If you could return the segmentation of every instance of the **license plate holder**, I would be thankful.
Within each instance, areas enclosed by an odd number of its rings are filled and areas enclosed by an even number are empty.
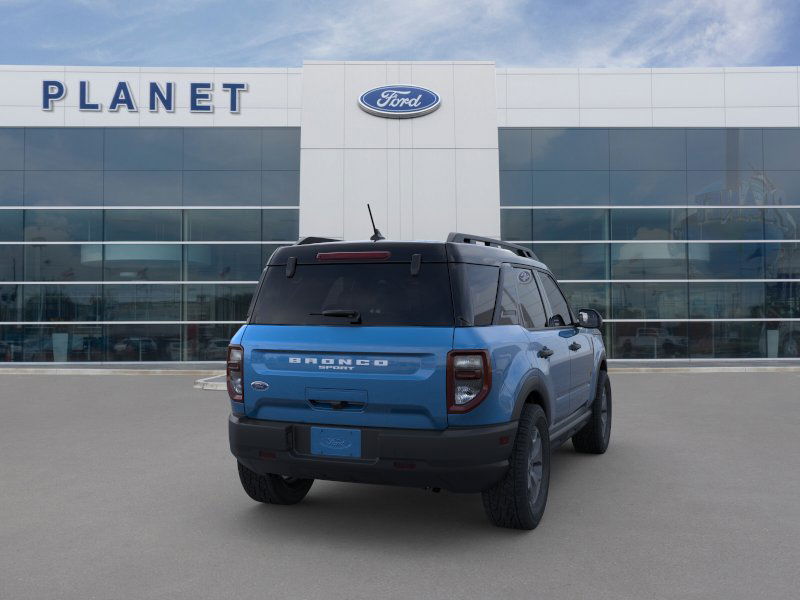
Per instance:
[[[361,430],[357,429],[350,429],[326,427],[311,427],[310,452],[315,455],[355,458],[361,458]]]

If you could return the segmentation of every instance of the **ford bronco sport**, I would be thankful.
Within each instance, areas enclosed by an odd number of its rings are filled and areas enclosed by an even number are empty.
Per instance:
[[[611,392],[598,312],[588,309],[573,312],[550,271],[525,247],[465,234],[450,234],[446,242],[346,242],[309,238],[275,251],[263,272],[245,323],[230,342],[227,361],[227,381],[232,410],[229,421],[230,444],[244,489],[254,501],[290,505],[303,499],[316,479],[402,485],[465,492],[481,492],[486,513],[494,525],[531,530],[540,522],[547,501],[551,451],[570,438],[578,452],[601,454],[608,447],[611,421]]]

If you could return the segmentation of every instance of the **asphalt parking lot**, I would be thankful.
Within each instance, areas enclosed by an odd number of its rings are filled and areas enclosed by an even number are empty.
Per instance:
[[[800,591],[800,373],[612,374],[615,408],[611,448],[603,457],[577,455],[569,444],[555,454],[548,507],[539,529],[528,533],[492,528],[484,517],[479,496],[317,481],[305,502],[290,508],[254,504],[242,491],[227,444],[225,393],[193,390],[193,375],[0,375],[0,597],[9,599],[320,598],[637,598],[797,598]]]

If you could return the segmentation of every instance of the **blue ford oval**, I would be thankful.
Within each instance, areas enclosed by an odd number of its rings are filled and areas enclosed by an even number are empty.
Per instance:
[[[368,113],[378,116],[393,118],[407,118],[421,116],[432,112],[440,106],[440,97],[434,92],[422,87],[407,85],[390,85],[376,88],[363,93],[359,99],[359,106]]]

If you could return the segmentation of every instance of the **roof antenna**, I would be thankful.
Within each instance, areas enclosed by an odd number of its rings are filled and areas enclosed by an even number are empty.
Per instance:
[[[385,239],[385,238],[378,229],[375,225],[374,219],[371,210],[370,204],[367,203],[368,210],[374,232],[370,239],[374,242],[380,241]]]

